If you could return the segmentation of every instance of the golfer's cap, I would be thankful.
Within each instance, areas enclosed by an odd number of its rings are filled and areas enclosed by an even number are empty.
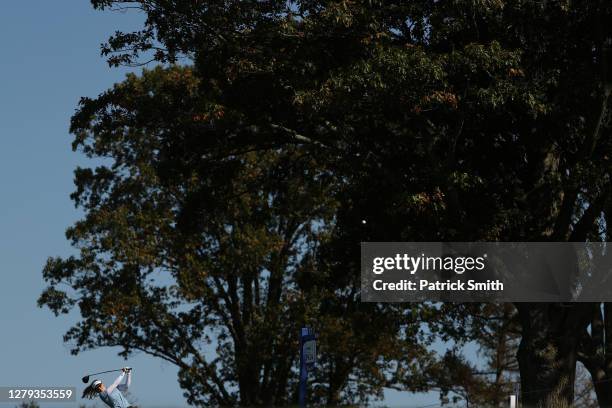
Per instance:
[[[103,383],[102,382],[102,381],[98,379],[97,379],[92,382],[92,388],[96,388]]]

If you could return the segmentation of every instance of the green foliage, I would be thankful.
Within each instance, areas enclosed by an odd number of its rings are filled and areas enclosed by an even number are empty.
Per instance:
[[[134,76],[95,99],[84,99],[72,123],[76,146],[91,157],[107,159],[98,169],[77,169],[75,200],[87,216],[67,232],[80,256],[49,261],[44,273],[51,286],[40,299],[58,313],[78,304],[84,320],[66,336],[81,348],[113,344],[159,356],[181,366],[181,382],[193,403],[285,403],[294,387],[295,334],[300,324],[313,323],[324,337],[323,390],[315,387],[314,402],[350,402],[380,394],[383,386],[426,390],[440,362],[419,348],[428,345],[420,324],[431,323],[431,332],[462,342],[469,338],[471,327],[462,329],[458,318],[436,328],[441,309],[427,305],[368,305],[359,303],[359,241],[497,241],[600,240],[610,205],[610,137],[606,51],[612,40],[612,6],[606,2],[441,1],[229,1],[133,1],[148,17],[141,32],[115,34],[102,49],[112,65],[142,63],[149,58],[171,66]],[[546,392],[565,381],[560,398],[571,402],[571,380],[579,338],[590,322],[590,305],[518,305],[522,337],[521,371],[533,405],[550,400]],[[218,337],[218,360],[208,361],[196,346]],[[124,0],[92,0],[95,8],[123,7]],[[417,344],[418,363],[403,343]],[[64,294],[59,283],[67,283],[77,294]],[[170,65],[185,60],[188,69]],[[250,361],[255,349],[261,356]]]
[[[368,400],[371,396],[381,397],[382,387],[397,380],[397,374],[421,376],[413,362],[428,357],[422,331],[405,316],[405,308],[360,304],[356,285],[328,286],[328,269],[319,257],[320,247],[329,241],[338,204],[335,197],[336,182],[311,152],[297,145],[288,148],[211,152],[208,140],[232,135],[221,135],[235,120],[199,93],[200,82],[189,67],[144,71],[142,77],[131,76],[95,100],[84,99],[72,123],[76,147],[92,158],[105,159],[97,168],[76,169],[74,202],[85,211],[85,218],[69,229],[66,236],[79,251],[79,256],[49,259],[43,274],[50,285],[38,301],[59,315],[78,305],[83,320],[66,334],[65,340],[74,344],[73,352],[104,346],[121,346],[123,357],[139,350],[179,366],[179,380],[191,404],[285,405],[295,400],[299,328],[308,323],[318,331],[321,358],[311,399],[316,403],[337,403]]]
[[[175,61],[180,54],[192,59],[204,90],[232,121],[234,138],[209,139],[211,149],[226,149],[228,144],[262,148],[300,142],[328,149],[316,151],[337,177],[347,177],[347,203],[355,202],[351,194],[358,195],[364,206],[359,212],[389,217],[368,223],[376,229],[403,228],[387,235],[415,239],[441,239],[538,240],[570,235],[573,214],[585,206],[575,199],[569,211],[559,213],[562,192],[569,188],[571,197],[579,193],[588,202],[594,200],[604,188],[591,180],[606,180],[607,159],[600,153],[610,147],[598,134],[599,150],[587,149],[603,98],[601,54],[608,32],[591,29],[611,11],[603,4],[571,6],[563,3],[485,2],[459,1],[450,6],[443,2],[386,2],[346,1],[323,3],[309,1],[288,3],[260,2],[256,5],[235,1],[221,5],[174,2],[137,2],[148,15],[145,31],[113,37],[104,50],[112,63],[134,62],[156,42],[162,43],[155,56],[161,61]],[[93,1],[94,6],[101,8],[122,2]],[[129,54],[121,53],[124,48],[136,49]],[[367,191],[374,182],[378,191]],[[377,200],[382,189],[386,199]]]

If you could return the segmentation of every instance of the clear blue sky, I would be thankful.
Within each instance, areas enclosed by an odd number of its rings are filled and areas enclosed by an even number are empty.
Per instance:
[[[72,172],[77,165],[86,163],[84,158],[70,150],[69,120],[81,96],[94,96],[123,78],[127,69],[110,69],[99,55],[99,46],[114,30],[139,27],[143,17],[133,12],[126,14],[94,11],[87,0],[32,0],[28,1],[4,1],[0,14],[0,277],[0,373],[0,386],[75,386],[82,391],[80,379],[86,372],[110,369],[127,365],[112,349],[97,350],[73,357],[61,337],[78,316],[55,318],[49,311],[36,308],[36,300],[43,287],[41,270],[47,257],[72,253],[64,236],[64,230],[80,216],[68,198],[73,189]],[[169,364],[140,355],[130,359],[129,365],[135,367],[133,391],[139,406],[145,408],[186,406],[176,379],[176,369]],[[388,405],[415,406],[436,403],[436,394],[416,396],[408,394],[389,393],[387,400]],[[0,407],[15,406],[0,403]]]

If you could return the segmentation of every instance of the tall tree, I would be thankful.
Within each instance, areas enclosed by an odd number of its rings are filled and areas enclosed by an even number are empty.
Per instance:
[[[59,315],[77,306],[83,319],[64,336],[75,352],[98,347],[119,346],[124,358],[137,350],[167,361],[179,367],[179,381],[190,403],[197,405],[283,406],[297,401],[298,332],[304,324],[312,325],[319,334],[320,359],[310,400],[315,403],[337,404],[369,401],[382,396],[383,388],[408,377],[421,378],[432,356],[426,347],[430,340],[419,325],[421,304],[411,308],[360,303],[357,286],[329,284],[327,268],[320,260],[320,247],[329,239],[336,211],[335,181],[310,151],[297,146],[282,149],[240,150],[217,152],[209,150],[207,139],[215,139],[238,119],[200,93],[199,80],[190,67],[146,70],[141,77],[133,75],[96,99],[84,99],[72,122],[75,148],[101,163],[97,168],[76,169],[74,201],[86,214],[66,234],[79,253],[68,258],[49,258],[43,274],[49,285],[38,301]]]
[[[172,152],[177,155],[197,153],[192,159],[197,167],[211,164],[219,156],[230,157],[234,150],[266,152],[298,146],[316,156],[319,169],[335,179],[334,197],[338,204],[336,223],[329,244],[335,251],[324,251],[321,259],[333,281],[349,283],[358,279],[358,268],[341,268],[357,251],[359,241],[410,240],[584,241],[601,239],[599,218],[610,202],[609,64],[604,60],[612,38],[612,4],[601,0],[588,2],[503,0],[413,1],[237,1],[212,2],[92,0],[94,7],[139,7],[148,16],[142,31],[114,35],[103,50],[111,64],[136,64],[150,58],[162,62],[175,62],[183,58],[194,64],[200,95],[207,95],[207,114],[224,116],[212,133],[207,122],[189,128],[194,148]],[[592,315],[591,305],[517,304],[522,331],[519,359],[525,404],[550,404],[554,395],[571,404],[579,344]]]
[[[455,348],[446,353],[442,359],[445,372],[438,379],[442,392],[442,401],[457,403],[461,399],[469,406],[505,407],[508,403],[508,396],[513,393],[518,377],[517,349],[521,338],[520,328],[516,308],[510,303],[497,304],[493,303],[482,304],[474,303],[446,303],[441,306],[441,318],[428,326],[437,333],[439,339],[456,344]]]

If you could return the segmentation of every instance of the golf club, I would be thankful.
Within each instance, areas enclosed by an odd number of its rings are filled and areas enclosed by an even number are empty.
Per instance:
[[[116,370],[111,370],[95,373],[89,374],[83,377],[82,378],[83,383],[88,383],[90,379],[91,376],[108,373],[122,371],[122,369],[114,369]],[[131,368],[130,369],[131,371]]]

